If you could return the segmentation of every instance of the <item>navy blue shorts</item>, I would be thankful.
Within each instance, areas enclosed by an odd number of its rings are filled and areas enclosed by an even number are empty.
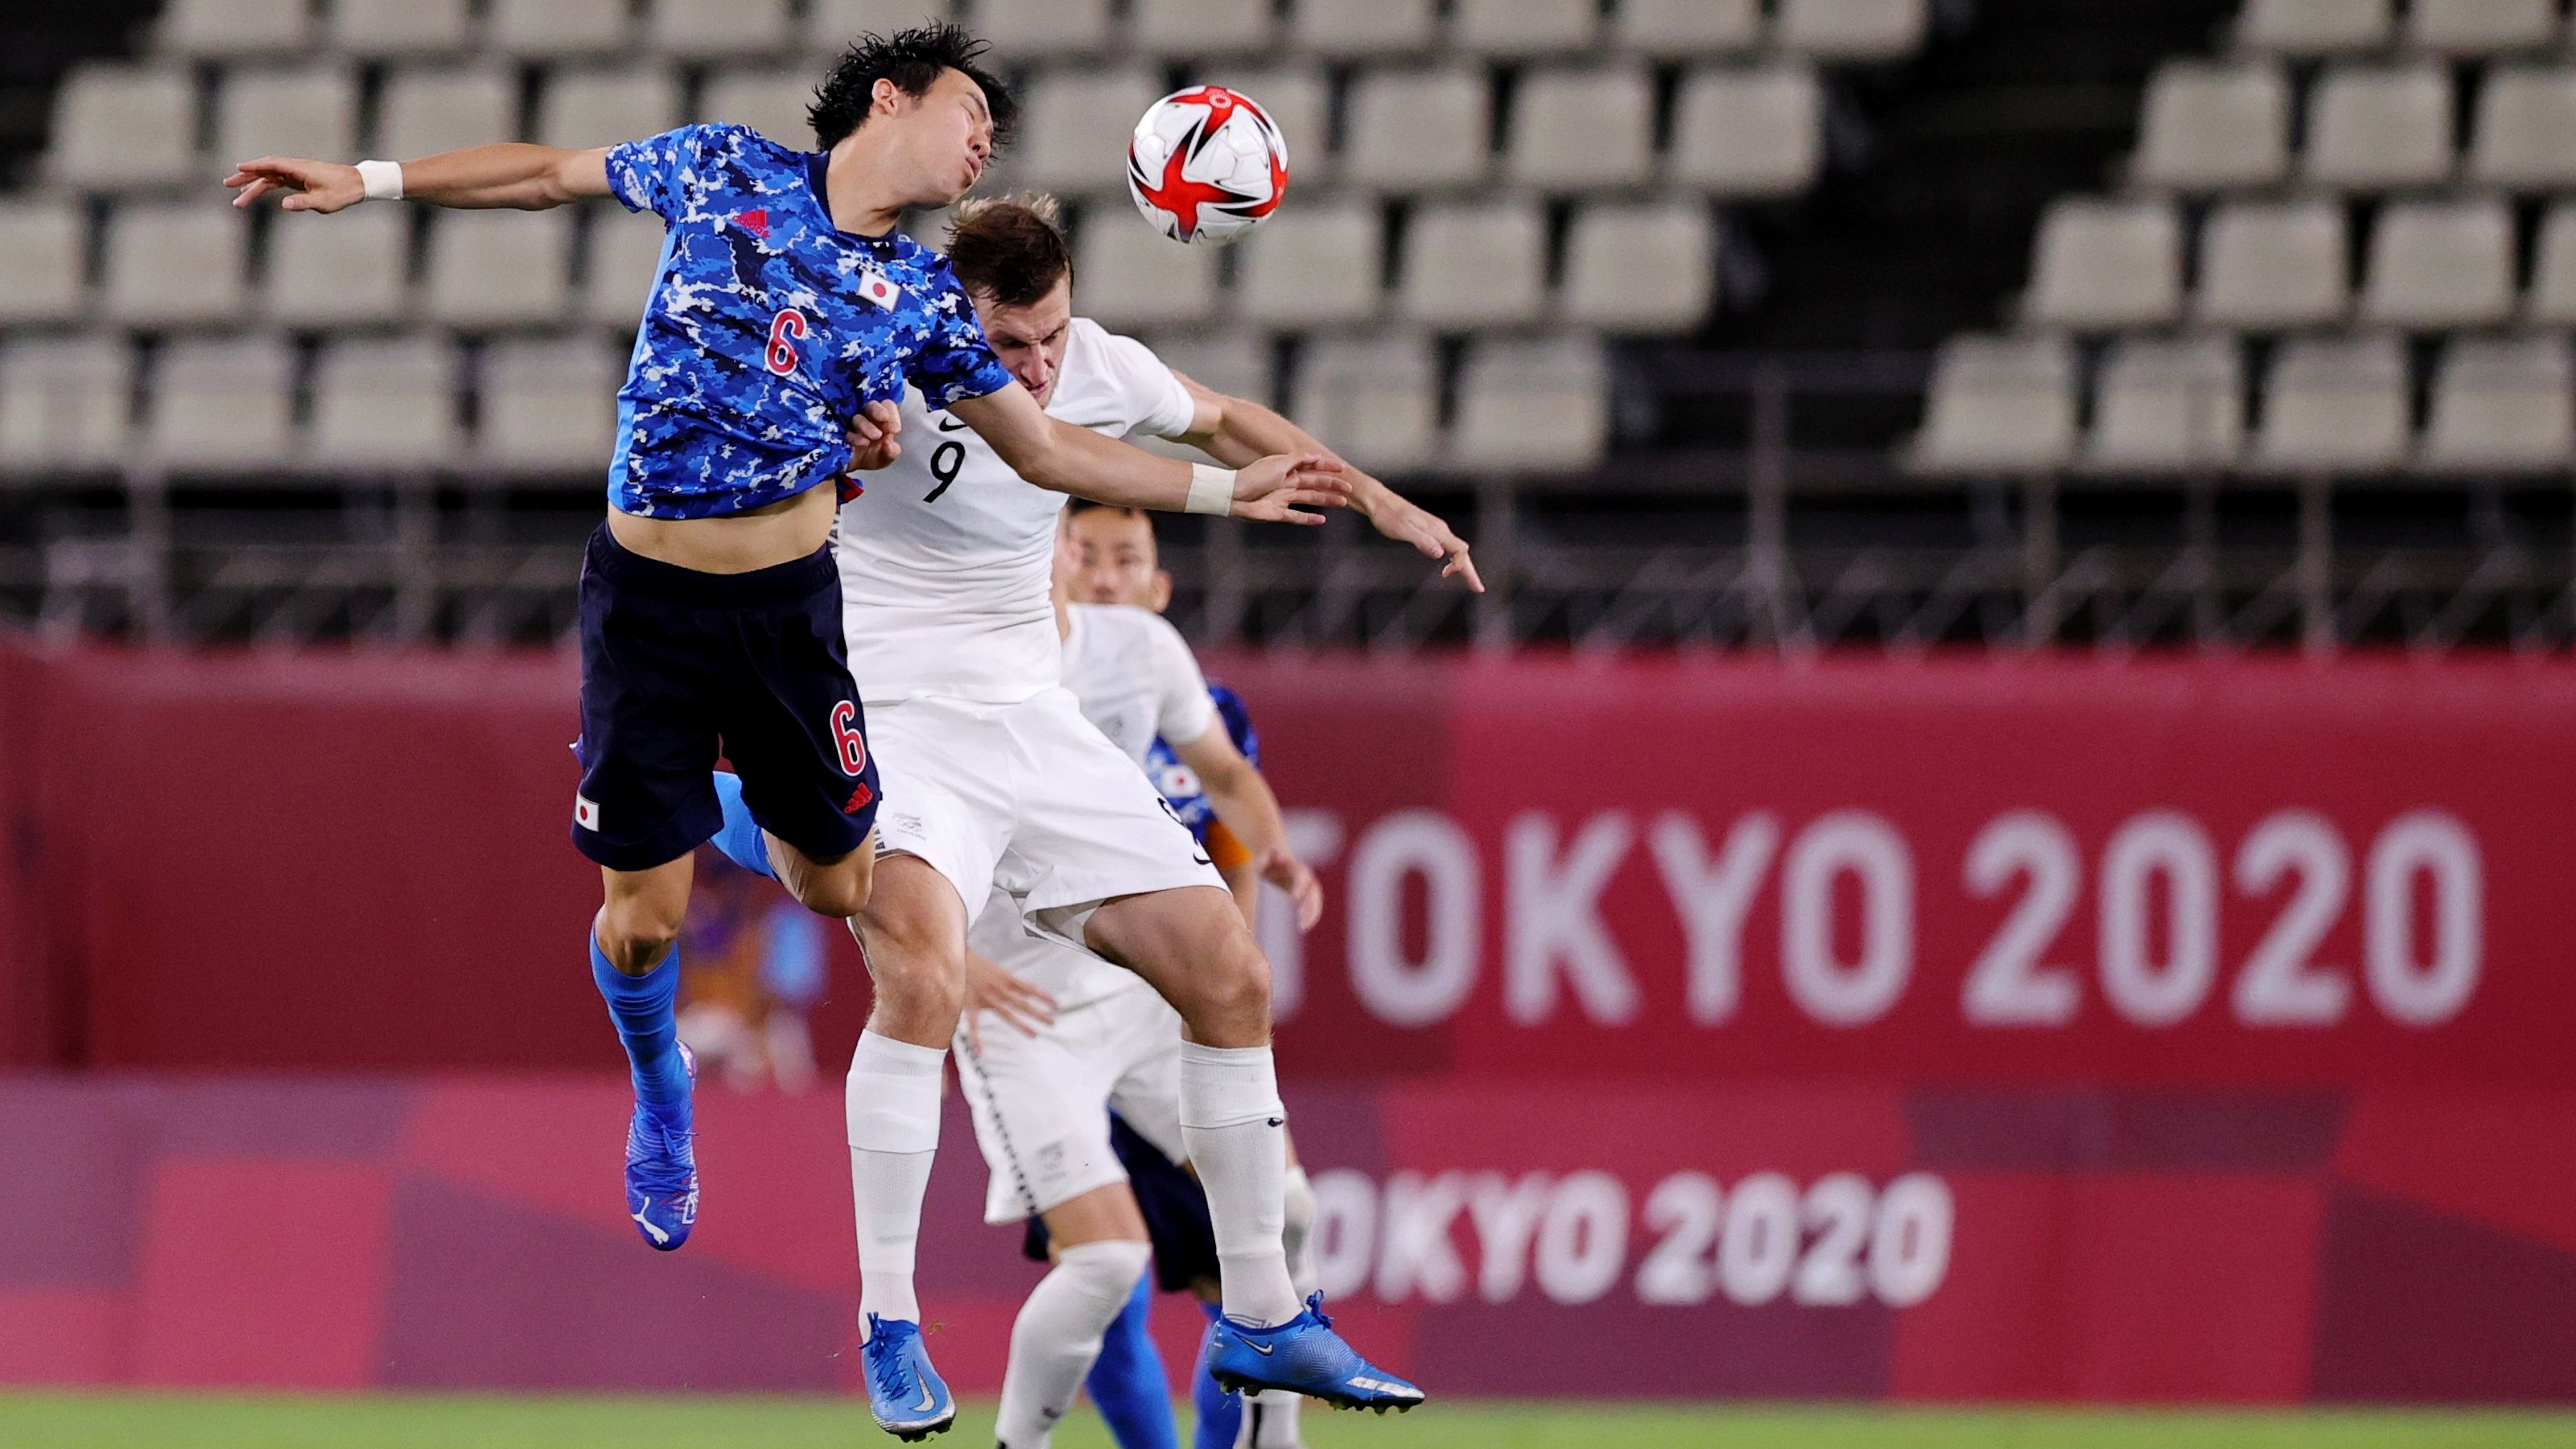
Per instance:
[[[806,558],[745,574],[714,575],[650,560],[618,545],[603,524],[589,542],[580,585],[582,680],[581,785],[575,808],[574,843],[587,857],[613,870],[647,870],[683,856],[718,830],[722,811],[710,777],[721,752],[734,765],[749,809],[763,829],[811,857],[832,859],[858,848],[872,827],[879,801],[878,771],[865,743],[863,712],[848,668],[838,570],[829,546]]]
[[[1203,1188],[1187,1168],[1174,1163],[1113,1111],[1111,1115],[1111,1143],[1127,1173],[1151,1241],[1158,1287],[1164,1292],[1188,1292],[1201,1279],[1215,1279],[1221,1274],[1213,1237],[1212,1220]],[[1049,1235],[1041,1216],[1029,1217],[1024,1238],[1024,1253],[1036,1262],[1049,1260]]]

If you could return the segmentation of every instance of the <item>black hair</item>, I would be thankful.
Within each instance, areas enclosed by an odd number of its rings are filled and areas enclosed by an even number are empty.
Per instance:
[[[808,116],[821,148],[827,150],[860,128],[871,109],[875,82],[886,79],[907,95],[922,97],[948,69],[959,71],[980,86],[992,117],[997,148],[1008,141],[1018,117],[1018,101],[1006,84],[982,65],[987,46],[959,26],[940,22],[898,32],[890,37],[867,32],[848,48],[817,89]]]

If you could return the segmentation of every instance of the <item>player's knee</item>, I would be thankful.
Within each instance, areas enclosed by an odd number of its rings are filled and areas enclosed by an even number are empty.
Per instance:
[[[1199,1011],[1209,1018],[1229,1023],[1267,1025],[1271,998],[1271,974],[1266,959],[1246,942],[1241,948],[1221,953],[1212,969],[1201,973],[1195,989]]]
[[[828,867],[818,867],[810,876],[799,893],[800,902],[809,910],[829,918],[846,919],[856,916],[866,907],[871,897],[873,881],[873,853],[861,850]]]
[[[685,902],[676,908],[647,897],[637,897],[606,904],[596,921],[595,932],[600,950],[619,971],[639,975],[662,962],[679,938],[685,914]]]

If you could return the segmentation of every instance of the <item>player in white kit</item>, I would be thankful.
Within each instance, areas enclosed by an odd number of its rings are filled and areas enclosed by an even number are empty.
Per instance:
[[[1023,481],[970,428],[907,397],[898,457],[844,508],[837,533],[852,674],[860,683],[883,789],[874,895],[855,924],[877,993],[847,1084],[865,1318],[919,1321],[912,1279],[922,1197],[937,1139],[940,1071],[963,1004],[968,911],[1000,887],[1031,928],[1124,965],[1151,984],[1185,1022],[1178,1070],[1179,1134],[1209,1196],[1226,1314],[1211,1372],[1239,1386],[1287,1389],[1351,1406],[1411,1408],[1421,1391],[1363,1362],[1295,1292],[1282,1250],[1286,1122],[1269,1047],[1268,967],[1215,871],[1134,764],[1091,725],[1062,686],[1050,586],[1060,496]],[[1141,346],[1071,316],[1069,251],[1043,207],[1002,204],[962,210],[950,256],[997,354],[1054,418],[1114,437],[1140,432],[1202,441],[1223,462],[1285,423],[1192,389]],[[1355,478],[1348,500],[1377,526],[1473,580],[1466,546],[1436,519],[1367,478]],[[1086,1269],[1084,1296],[1106,1295],[1105,1325],[1142,1271],[1142,1261]]]

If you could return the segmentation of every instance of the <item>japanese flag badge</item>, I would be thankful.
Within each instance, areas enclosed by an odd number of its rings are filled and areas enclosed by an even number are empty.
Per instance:
[[[902,299],[902,290],[874,270],[860,273],[858,284],[859,295],[868,302],[889,310],[895,309]]]

